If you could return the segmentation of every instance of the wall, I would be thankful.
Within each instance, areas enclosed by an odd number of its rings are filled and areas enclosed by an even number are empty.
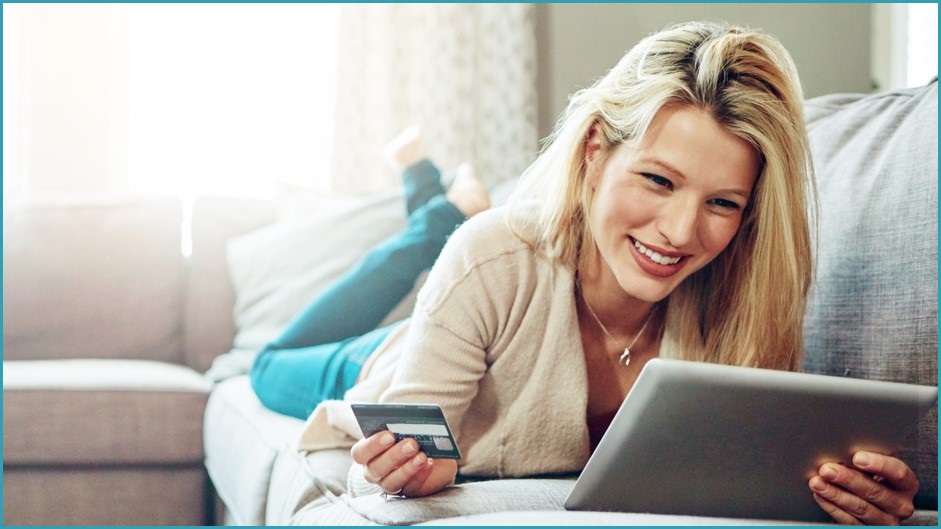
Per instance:
[[[791,53],[797,65],[807,98],[834,92],[868,92],[871,88],[871,4],[540,4],[537,8],[537,29],[540,138],[548,134],[571,93],[603,75],[641,38],[670,24],[692,20],[715,20],[744,25],[767,32],[777,37]]]

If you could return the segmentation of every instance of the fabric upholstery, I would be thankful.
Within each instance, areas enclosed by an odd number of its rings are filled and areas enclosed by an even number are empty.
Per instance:
[[[864,96],[833,95],[811,100],[807,105],[809,129],[821,198],[821,208],[817,273],[805,326],[806,370],[825,374],[895,381],[937,386],[938,235],[937,230],[938,161],[937,82],[924,87]],[[937,509],[937,409],[933,409],[905,443],[900,456],[914,468],[922,484],[918,502]]]
[[[290,521],[290,525],[313,525],[329,523],[331,519],[344,519],[348,525],[410,525],[452,517],[517,510],[560,510],[575,481],[564,479],[504,479],[460,484],[446,489],[440,493],[422,499],[394,498],[385,499],[378,494],[353,498],[346,494],[336,497],[327,496],[322,500],[299,511]]]
[[[187,367],[151,361],[90,359],[50,361],[4,361],[3,386],[3,449],[5,470],[16,465],[105,465],[200,464],[203,458],[202,439],[203,413],[210,386],[199,374]]]
[[[197,526],[209,523],[209,514],[206,502],[208,482],[204,468],[197,463],[186,465],[104,467],[71,466],[55,469],[48,467],[5,467],[3,474],[3,525],[8,526],[32,525],[47,526],[81,525],[94,527],[103,525],[144,526],[184,525]]]
[[[332,495],[327,494],[306,505],[293,516],[285,525],[292,526],[376,526],[381,525],[364,517],[358,513],[347,503]]]
[[[219,383],[213,390],[206,408],[204,435],[205,465],[219,496],[228,509],[231,522],[240,525],[264,525],[266,503],[275,459],[281,450],[294,450],[293,442],[303,425],[303,421],[271,412],[263,406],[251,390],[247,376],[238,376]]]
[[[235,301],[235,294],[225,261],[226,245],[231,238],[247,233],[275,221],[278,215],[277,201],[244,199],[229,197],[204,196],[194,200],[190,230],[192,250],[189,260],[188,278],[186,287],[185,348],[188,364],[202,373],[209,368],[213,360],[230,349],[236,332],[232,308]]]
[[[489,526],[493,525],[508,526],[538,525],[587,526],[638,526],[642,527],[655,526],[739,526],[758,525],[762,526],[783,525],[798,525],[805,526],[814,524],[746,519],[723,518],[651,514],[643,513],[583,512],[569,511],[565,512],[551,511],[528,512],[523,511],[480,514],[443,519],[416,525],[453,526]]]
[[[462,515],[493,513],[511,510],[560,510],[573,485],[574,480],[558,479],[505,479],[461,484],[451,487],[438,494],[416,501],[398,498],[384,499],[380,494],[346,499],[353,509],[368,520],[384,525],[413,524]]]
[[[82,198],[20,201],[4,204],[3,243],[3,352],[5,360],[32,360],[58,358],[112,358],[160,360],[183,363],[182,340],[185,266],[181,248],[181,202],[172,198],[148,198],[120,200]]]
[[[346,487],[346,476],[352,461],[348,449],[328,450],[303,455],[297,451],[294,444],[304,421],[274,413],[264,408],[251,390],[247,376],[237,376],[219,383],[214,390],[207,406],[205,433],[206,465],[220,499],[227,506],[229,522],[240,525],[283,525],[302,507],[328,493],[333,496],[342,494]]]
[[[304,455],[291,448],[279,450],[273,467],[265,516],[265,525],[286,525],[293,515],[308,504],[326,497],[331,498],[341,495],[347,486],[345,480],[352,461],[349,449],[336,449],[319,451]]]

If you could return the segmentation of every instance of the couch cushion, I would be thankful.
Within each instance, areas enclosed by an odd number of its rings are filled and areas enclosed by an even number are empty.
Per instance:
[[[641,527],[660,526],[752,526],[799,525],[804,526],[813,524],[767,520],[704,517],[639,513],[593,512],[585,511],[512,511],[508,512],[481,514],[442,519],[420,525],[453,526],[519,526],[524,525],[547,526],[637,526]]]
[[[265,517],[265,525],[285,525],[302,508],[325,497],[332,498],[343,494],[346,489],[346,477],[352,461],[349,449],[332,449],[303,454],[291,448],[283,448],[278,454],[275,460],[269,488]]]
[[[304,422],[298,419],[278,414],[265,408],[253,393],[247,376],[237,376],[215,385],[207,404],[204,428],[205,464],[218,495],[228,509],[231,522],[240,525],[264,525],[267,499],[275,460],[280,451],[295,450],[294,445]]]
[[[158,360],[182,363],[184,263],[181,247],[181,202],[172,198],[142,198],[106,199],[17,200],[4,205],[3,246],[3,352],[5,360],[32,360],[58,358],[125,358]]]
[[[937,234],[938,132],[937,82],[924,87],[864,96],[836,95],[814,99],[807,103],[808,125],[821,195],[821,215],[817,253],[818,265],[805,326],[806,371],[826,374],[905,382],[937,386],[938,332]],[[937,507],[937,409],[933,409],[905,443],[900,456],[914,468],[922,484],[917,501],[923,505]]]
[[[337,497],[327,496],[299,511],[290,521],[290,525],[321,525],[325,524],[360,525],[409,525],[432,521],[443,518],[508,511],[533,511],[560,510],[574,483],[573,479],[502,479],[498,480],[470,482],[452,486],[434,495],[423,498],[385,498],[379,494],[351,497],[346,493]]]
[[[90,359],[86,360],[32,361],[8,361],[3,363],[3,448],[4,466],[89,465],[133,465],[201,462],[203,410],[208,397],[209,385],[201,375],[184,366],[150,361]]]

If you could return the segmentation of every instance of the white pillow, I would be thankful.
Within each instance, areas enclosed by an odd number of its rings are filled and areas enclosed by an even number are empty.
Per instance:
[[[206,374],[210,379],[219,380],[248,372],[257,352],[281,333],[299,312],[341,275],[359,261],[371,247],[403,229],[406,224],[405,207],[401,189],[362,197],[332,196],[304,201],[313,212],[298,216],[295,211],[285,220],[232,239],[228,242],[226,258],[236,297],[234,311],[236,333],[232,351],[217,358]]]

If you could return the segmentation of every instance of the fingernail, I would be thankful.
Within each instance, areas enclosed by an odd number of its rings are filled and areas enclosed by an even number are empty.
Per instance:
[[[838,475],[837,471],[833,468],[829,466],[826,466],[822,468],[820,475],[825,479],[830,480],[835,479]]]
[[[855,465],[863,467],[871,465],[872,461],[871,455],[865,452],[858,452],[853,456],[853,461]]]
[[[414,444],[415,443],[410,442],[406,442],[402,448],[402,452],[407,455],[411,455],[417,451],[417,449]]]
[[[820,478],[815,477],[811,479],[810,484],[811,489],[817,492],[824,492],[827,486],[825,482],[823,482]]]
[[[417,467],[421,466],[425,463],[425,459],[423,454],[419,454],[412,460],[412,464]]]
[[[384,446],[389,446],[393,444],[395,440],[394,436],[390,433],[386,433],[380,437],[380,443]]]

